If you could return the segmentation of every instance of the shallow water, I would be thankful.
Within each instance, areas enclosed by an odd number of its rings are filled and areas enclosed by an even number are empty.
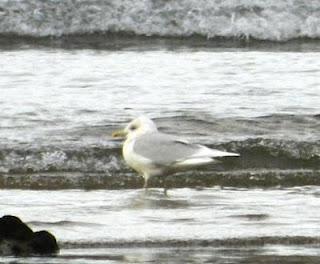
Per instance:
[[[125,51],[95,50],[33,49],[1,51],[0,72],[0,90],[5,96],[0,98],[1,119],[0,142],[0,171],[6,176],[29,173],[34,183],[48,171],[63,177],[69,177],[65,172],[107,175],[117,180],[113,175],[129,173],[120,156],[120,142],[112,140],[111,131],[123,126],[131,119],[142,114],[154,118],[161,131],[180,135],[191,141],[210,145],[216,148],[241,153],[241,158],[231,164],[223,165],[225,170],[280,169],[319,170],[319,132],[320,127],[319,110],[319,52],[260,52],[184,49],[177,47],[175,51],[142,49]],[[2,185],[30,188],[26,181],[11,185],[4,179]],[[70,177],[71,184],[61,183],[60,188],[80,188]],[[50,189],[45,178],[43,187]],[[103,189],[107,186],[97,184]]]
[[[242,189],[232,188],[222,189],[217,187],[201,189],[177,189],[169,191],[169,197],[165,197],[160,189],[152,189],[147,193],[141,190],[97,191],[72,190],[66,191],[39,191],[1,190],[0,195],[2,197],[0,209],[2,213],[20,215],[34,230],[47,229],[57,236],[61,251],[56,258],[0,258],[4,263],[14,261],[18,263],[64,263],[65,261],[93,263],[109,260],[113,263],[134,263],[157,262],[182,263],[187,260],[195,263],[217,261],[221,263],[255,263],[253,259],[258,262],[264,259],[281,259],[285,256],[310,260],[310,257],[320,260],[320,252],[317,246],[320,242],[319,227],[320,214],[318,213],[320,188],[316,187],[302,187],[283,189]],[[281,263],[292,263],[288,258]]]
[[[169,263],[202,262],[237,263],[292,263],[296,262],[315,263],[319,261],[319,192],[319,171],[319,94],[318,90],[319,52],[280,52],[209,50],[176,47],[176,50],[138,48],[126,50],[93,50],[37,49],[33,48],[18,50],[2,51],[0,63],[0,89],[3,95],[0,100],[1,117],[0,142],[1,213],[18,215],[36,230],[47,229],[55,234],[62,250],[57,257],[37,258],[1,258],[1,262],[32,263],[97,263],[101,262],[126,263],[165,262]],[[187,139],[224,150],[239,152],[241,157],[235,160],[227,160],[219,165],[177,175],[167,179],[170,187],[192,187],[169,190],[169,197],[163,196],[162,189],[151,189],[147,195],[141,190],[142,180],[125,165],[120,154],[121,143],[110,138],[111,131],[122,126],[130,119],[142,113],[155,119],[161,131],[181,135]],[[154,179],[150,186],[163,187],[161,179]]]

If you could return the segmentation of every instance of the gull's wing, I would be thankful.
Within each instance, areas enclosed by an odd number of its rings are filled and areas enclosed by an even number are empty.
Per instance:
[[[218,150],[211,149],[201,145],[193,144],[180,140],[172,136],[165,134],[156,132],[154,133],[149,133],[136,138],[133,148],[134,153],[148,159],[153,163],[159,165],[163,165],[167,166],[174,165],[198,165],[213,162],[215,157],[234,156],[239,156],[239,154],[220,151]]]

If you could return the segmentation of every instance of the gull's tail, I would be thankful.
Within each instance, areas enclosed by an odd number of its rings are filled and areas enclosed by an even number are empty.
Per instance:
[[[176,162],[176,166],[181,167],[188,166],[186,167],[193,166],[197,166],[206,165],[211,163],[215,163],[220,162],[215,158],[230,157],[236,157],[241,156],[237,153],[227,152],[209,148],[198,144],[199,150],[191,156],[188,157],[183,160],[178,161]]]

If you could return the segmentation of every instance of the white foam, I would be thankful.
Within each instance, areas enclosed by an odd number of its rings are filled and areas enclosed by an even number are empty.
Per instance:
[[[179,0],[171,1],[159,0],[153,1],[149,0],[123,1],[114,0],[106,1],[101,0],[93,1],[80,0],[76,1],[67,0],[63,1],[43,1],[39,0],[17,1],[10,1],[0,0],[0,33],[10,33],[22,35],[41,36],[59,36],[63,34],[68,34],[100,32],[132,32],[139,35],[156,36],[180,36],[201,35],[208,38],[221,37],[253,38],[263,40],[283,41],[296,38],[320,38],[320,2],[316,0],[304,0],[298,1],[286,0],[280,1],[276,0],[236,1],[217,1]]]

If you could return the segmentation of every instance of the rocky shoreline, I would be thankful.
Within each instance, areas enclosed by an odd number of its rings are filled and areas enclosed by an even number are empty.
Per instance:
[[[35,232],[17,217],[10,215],[4,215],[0,220],[0,256],[7,255],[21,256],[38,255],[50,255],[55,254],[59,252],[59,247],[57,243],[56,238],[49,232],[44,230]]]

